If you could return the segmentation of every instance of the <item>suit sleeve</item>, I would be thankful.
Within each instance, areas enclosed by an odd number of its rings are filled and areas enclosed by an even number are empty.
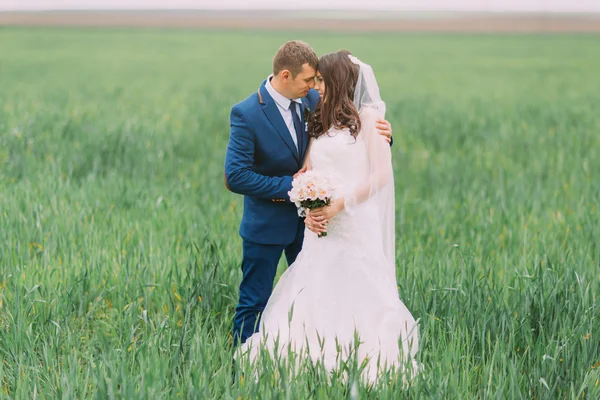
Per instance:
[[[226,153],[225,168],[225,182],[229,190],[235,193],[268,200],[282,199],[290,203],[288,192],[292,189],[292,176],[274,177],[261,175],[253,171],[255,148],[255,134],[252,130],[249,123],[238,106],[234,106],[231,112],[230,119],[230,137]]]
[[[310,89],[309,92],[306,97],[308,103],[308,107],[311,112],[314,112],[316,109],[320,100],[319,92],[318,91],[314,89]]]

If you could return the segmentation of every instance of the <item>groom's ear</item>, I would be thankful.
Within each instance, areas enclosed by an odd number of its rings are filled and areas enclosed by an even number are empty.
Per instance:
[[[286,80],[292,77],[292,75],[291,71],[285,69],[281,71],[280,74],[281,79]]]

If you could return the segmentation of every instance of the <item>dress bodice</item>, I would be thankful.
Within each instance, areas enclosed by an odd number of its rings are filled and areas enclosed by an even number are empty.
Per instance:
[[[363,180],[368,172],[368,160],[366,144],[362,135],[360,133],[355,139],[347,128],[341,129],[337,129],[333,128],[313,141],[310,151],[310,158],[313,170],[322,172],[329,177],[335,189],[334,193],[334,197],[338,197],[345,191],[350,189]]]

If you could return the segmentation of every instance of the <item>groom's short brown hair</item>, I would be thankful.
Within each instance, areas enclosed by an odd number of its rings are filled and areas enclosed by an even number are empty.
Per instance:
[[[292,73],[292,77],[295,78],[302,70],[303,64],[308,64],[316,70],[318,63],[318,58],[315,52],[307,43],[300,41],[289,41],[280,47],[276,53],[273,62],[273,73],[276,75],[283,70],[287,69]]]

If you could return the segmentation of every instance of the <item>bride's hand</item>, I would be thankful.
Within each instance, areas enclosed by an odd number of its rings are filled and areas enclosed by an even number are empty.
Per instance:
[[[306,212],[307,215],[304,221],[306,227],[311,231],[316,234],[321,234],[327,231],[327,228],[325,223],[321,223],[314,220],[309,209],[307,209]]]
[[[330,205],[323,207],[311,210],[310,215],[313,220],[317,222],[326,224],[334,217],[340,212],[344,209],[344,198],[339,198],[332,201]]]

